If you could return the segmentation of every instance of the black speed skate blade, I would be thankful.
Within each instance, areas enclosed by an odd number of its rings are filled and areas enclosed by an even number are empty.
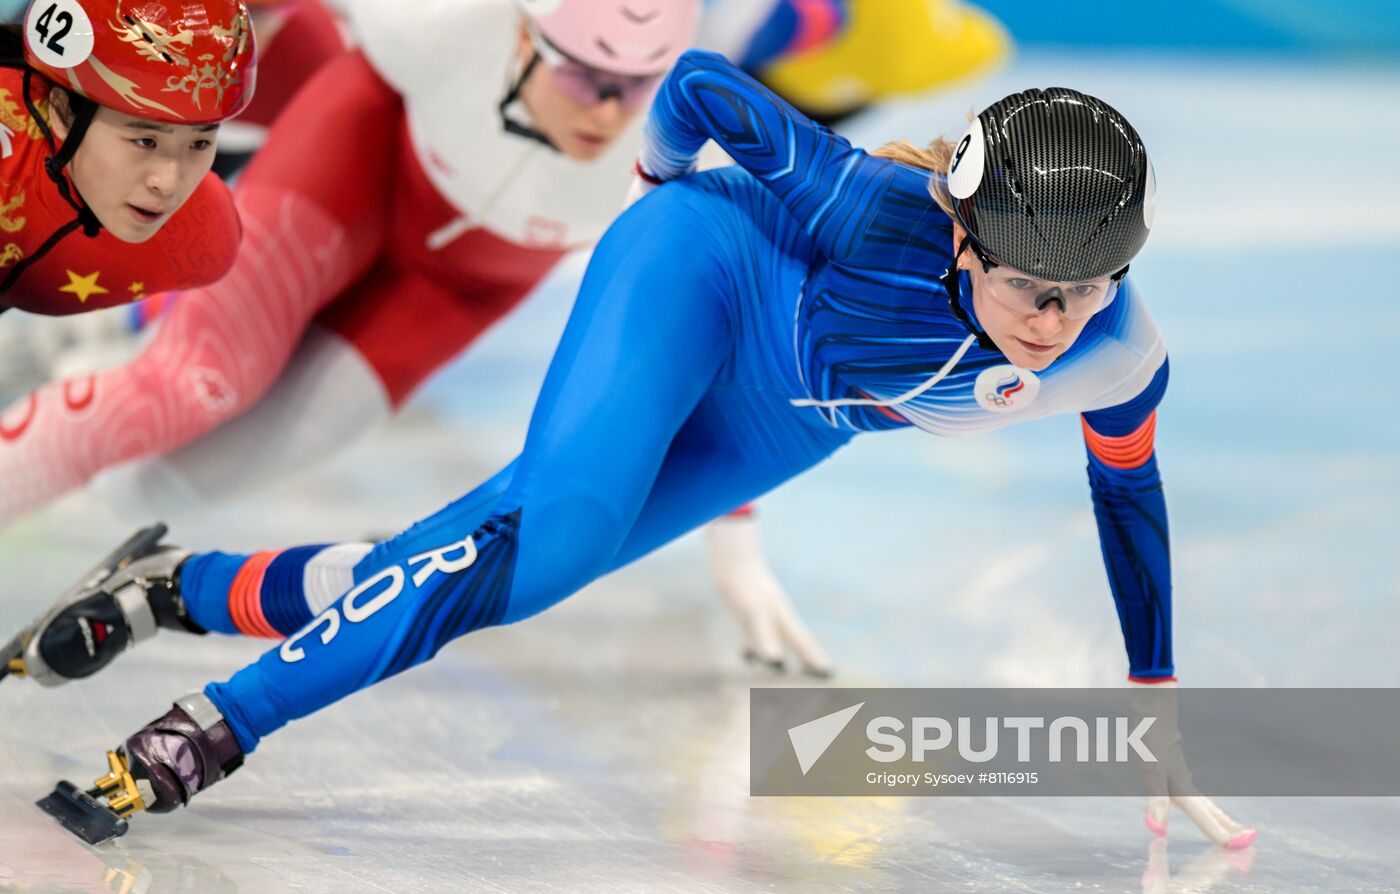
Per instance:
[[[168,530],[164,524],[158,522],[150,526],[140,529],[104,558],[60,597],[51,612],[75,602],[133,560],[147,555],[157,546]],[[9,676],[28,677],[24,656],[32,631],[43,622],[45,615],[11,639],[0,651],[0,682]]]
[[[93,793],[79,789],[71,783],[65,780],[59,782],[52,794],[36,802],[37,806],[56,820],[65,828],[90,845],[97,845],[125,834],[128,829],[128,822],[97,800]]]
[[[99,585],[110,576],[137,558],[143,557],[156,547],[169,530],[165,524],[158,522],[139,530],[110,553],[71,588],[61,601],[71,601],[85,592]]]

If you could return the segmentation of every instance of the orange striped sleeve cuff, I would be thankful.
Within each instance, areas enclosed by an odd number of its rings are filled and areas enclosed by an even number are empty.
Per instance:
[[[279,549],[255,553],[246,560],[236,576],[230,590],[229,604],[231,617],[238,630],[248,636],[281,640],[282,636],[270,623],[263,612],[261,587],[267,569],[279,554]]]
[[[1151,458],[1154,448],[1156,413],[1155,409],[1137,429],[1126,435],[1114,437],[1100,435],[1091,428],[1087,420],[1081,416],[1082,429],[1089,451],[1104,464],[1117,469],[1135,469],[1141,467]]]

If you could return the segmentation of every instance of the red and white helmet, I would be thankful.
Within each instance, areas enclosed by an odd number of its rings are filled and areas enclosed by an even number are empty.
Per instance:
[[[24,56],[29,65],[52,82],[99,104],[145,120],[176,124],[211,125],[238,114],[252,98],[255,80],[256,53],[248,12],[241,0],[31,0],[24,22]]]
[[[667,70],[694,41],[699,26],[701,0],[516,0],[519,7],[552,45],[575,60],[591,67],[612,73],[635,76],[658,74]]]

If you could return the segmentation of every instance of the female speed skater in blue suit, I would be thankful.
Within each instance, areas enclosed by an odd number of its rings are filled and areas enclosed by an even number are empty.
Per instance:
[[[682,57],[654,103],[638,171],[648,185],[672,180],[622,214],[598,246],[541,391],[521,455],[477,489],[383,544],[326,544],[253,554],[191,553],[167,547],[138,559],[34,627],[21,664],[47,683],[89,674],[158,627],[286,637],[282,644],[230,678],[182,700],[108,756],[114,771],[101,785],[114,811],[172,810],[235,769],[271,732],[432,657],[445,643],[475,629],[525,620],[602,576],[813,467],[859,433],[916,426],[937,435],[965,435],[1057,413],[1081,412],[1095,516],[1134,684],[1172,685],[1168,522],[1153,446],[1155,410],[1168,381],[1166,350],[1127,269],[1151,228],[1156,191],[1147,152],[1133,127],[1107,103],[1062,87],[1016,93],[982,111],[956,145],[940,140],[924,151],[901,142],[870,155],[810,121],[717,55],[693,51]],[[1198,794],[1171,798],[1217,843],[1239,848],[1254,836]],[[738,163],[719,171],[689,174],[701,145],[712,138]],[[1161,828],[1169,805],[1165,796],[1150,801],[1149,823]]]

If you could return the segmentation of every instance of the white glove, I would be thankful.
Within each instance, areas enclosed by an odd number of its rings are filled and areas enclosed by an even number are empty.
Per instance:
[[[1243,827],[1232,819],[1208,797],[1200,794],[1186,763],[1176,712],[1175,681],[1152,684],[1129,682],[1130,687],[1154,695],[1139,699],[1135,692],[1131,700],[1140,708],[1137,713],[1157,716],[1158,720],[1144,738],[1158,761],[1154,764],[1142,764],[1149,793],[1147,801],[1146,825],[1159,836],[1166,836],[1168,815],[1172,804],[1180,808],[1213,843],[1231,850],[1243,849],[1252,844],[1258,834],[1256,829]]]
[[[712,523],[705,529],[712,575],[725,603],[738,621],[743,631],[745,655],[750,661],[761,662],[775,670],[782,670],[789,651],[801,664],[803,672],[823,678],[831,674],[830,660],[811,632],[798,616],[762,553],[757,520],[751,515],[729,515]]]

